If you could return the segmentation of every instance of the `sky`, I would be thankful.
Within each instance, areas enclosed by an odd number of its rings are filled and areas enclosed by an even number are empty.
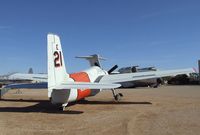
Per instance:
[[[89,67],[88,61],[74,58],[76,56],[99,54],[108,59],[102,62],[103,68],[107,70],[117,63],[121,67],[137,65],[142,67],[149,66],[155,66],[160,69],[173,69],[193,67],[197,67],[197,61],[200,57],[200,0],[15,0],[1,0],[0,7],[0,74],[5,74],[13,72],[27,72],[31,66],[35,73],[47,73],[47,33],[54,33],[60,36],[64,54],[66,67],[69,73],[81,71]]]

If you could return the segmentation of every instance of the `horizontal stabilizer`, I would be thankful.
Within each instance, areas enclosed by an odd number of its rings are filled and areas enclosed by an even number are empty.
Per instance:
[[[91,67],[94,66],[96,66],[101,67],[100,60],[106,60],[106,59],[97,54],[93,54],[95,55],[85,56],[77,56],[74,58],[80,58],[85,59],[89,61]]]
[[[77,56],[74,58],[80,58],[90,60],[88,59],[92,59],[96,56],[99,60],[106,60],[106,58],[104,58],[96,54],[88,56]]]
[[[121,86],[120,84],[116,84],[104,83],[95,83],[79,82],[75,82],[71,83],[65,83],[53,88],[54,89],[58,90],[65,89],[110,89],[117,88]]]

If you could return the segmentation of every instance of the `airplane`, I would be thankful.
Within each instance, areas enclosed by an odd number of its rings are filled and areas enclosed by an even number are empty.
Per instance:
[[[30,88],[36,88],[38,89],[47,88],[47,74],[34,74],[33,75],[32,70],[28,70],[30,71],[27,73],[13,73],[5,75],[0,76],[0,88],[9,89],[13,89]]]
[[[31,68],[29,68],[28,73],[18,73],[16,72],[3,75],[0,75],[0,82],[7,84],[18,83],[37,82],[47,82],[47,74],[33,74],[33,69]]]
[[[193,68],[173,70],[159,71],[141,72],[135,73],[115,74],[111,74],[111,72],[104,70],[98,65],[92,65],[89,69],[79,72],[71,74],[68,74],[66,70],[65,63],[63,55],[62,48],[59,35],[54,34],[47,34],[47,51],[48,57],[47,61],[48,65],[48,97],[52,104],[56,104],[60,105],[61,109],[64,111],[68,103],[77,101],[85,98],[90,96],[94,96],[100,92],[104,90],[111,90],[114,98],[118,102],[123,95],[122,93],[116,93],[115,89],[121,86],[120,82],[132,81],[148,79],[157,78],[168,76],[174,76],[180,74],[185,74],[193,72]]]
[[[9,75],[7,78],[7,80],[14,81],[23,81],[38,82],[47,82],[47,74],[37,74],[23,73],[16,73]]]
[[[153,79],[148,79],[136,81],[132,81],[126,82],[121,83],[122,86],[120,87],[124,88],[128,88],[132,87],[133,88],[137,87],[148,86],[153,88],[157,88],[159,85],[163,83],[163,79],[161,78],[151,78]],[[149,67],[141,68],[138,66],[131,66],[127,67],[123,67],[118,70],[119,73],[121,74],[125,73],[129,73],[144,72],[156,71],[158,70],[154,67]]]

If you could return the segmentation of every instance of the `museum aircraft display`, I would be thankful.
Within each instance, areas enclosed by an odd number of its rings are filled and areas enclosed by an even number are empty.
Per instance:
[[[41,83],[45,83],[45,82],[47,83],[47,74],[39,73],[41,74],[33,74],[33,70],[31,67],[28,72],[29,73],[17,73],[17,72],[1,75],[0,76],[0,88],[29,88],[29,87],[32,88],[29,86],[34,86],[35,88],[35,86],[38,88],[43,88],[45,87],[37,87],[37,85],[38,83],[38,86],[41,86]],[[46,86],[47,89],[47,84]]]
[[[9,73],[11,74],[1,75],[0,78],[0,86],[1,86],[0,88],[14,89],[31,88],[36,88],[40,89],[43,88],[47,88],[47,74],[41,74],[25,73]]]
[[[97,64],[92,65],[89,69],[76,73],[68,74],[65,67],[65,63],[64,59],[60,39],[58,35],[52,34],[47,34],[47,48],[48,60],[47,58],[48,64],[48,96],[52,104],[57,104],[61,105],[63,111],[68,104],[68,103],[80,100],[90,96],[94,96],[100,92],[104,90],[111,90],[114,98],[117,102],[123,96],[122,93],[116,93],[115,88],[121,87],[120,83],[123,82],[140,80],[156,78],[164,77],[169,76],[174,76],[180,74],[187,74],[193,72],[193,68],[173,70],[159,71],[139,72],[135,73],[115,74],[111,74],[112,71],[108,71],[104,70]]]
[[[122,86],[120,87],[124,88],[128,88],[143,87],[149,87],[156,88],[162,84],[163,84],[163,78],[151,78],[153,79],[149,79],[134,81],[122,82],[121,84]],[[158,71],[158,69],[154,67],[146,67],[142,68],[138,66],[130,66],[128,67],[123,67],[118,70],[118,71],[120,74],[129,73],[143,72]]]

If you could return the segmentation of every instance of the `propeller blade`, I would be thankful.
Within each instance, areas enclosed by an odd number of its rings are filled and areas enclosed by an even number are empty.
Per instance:
[[[113,66],[109,71],[108,69],[108,74],[110,74],[119,67],[117,66],[119,65],[117,65]]]

